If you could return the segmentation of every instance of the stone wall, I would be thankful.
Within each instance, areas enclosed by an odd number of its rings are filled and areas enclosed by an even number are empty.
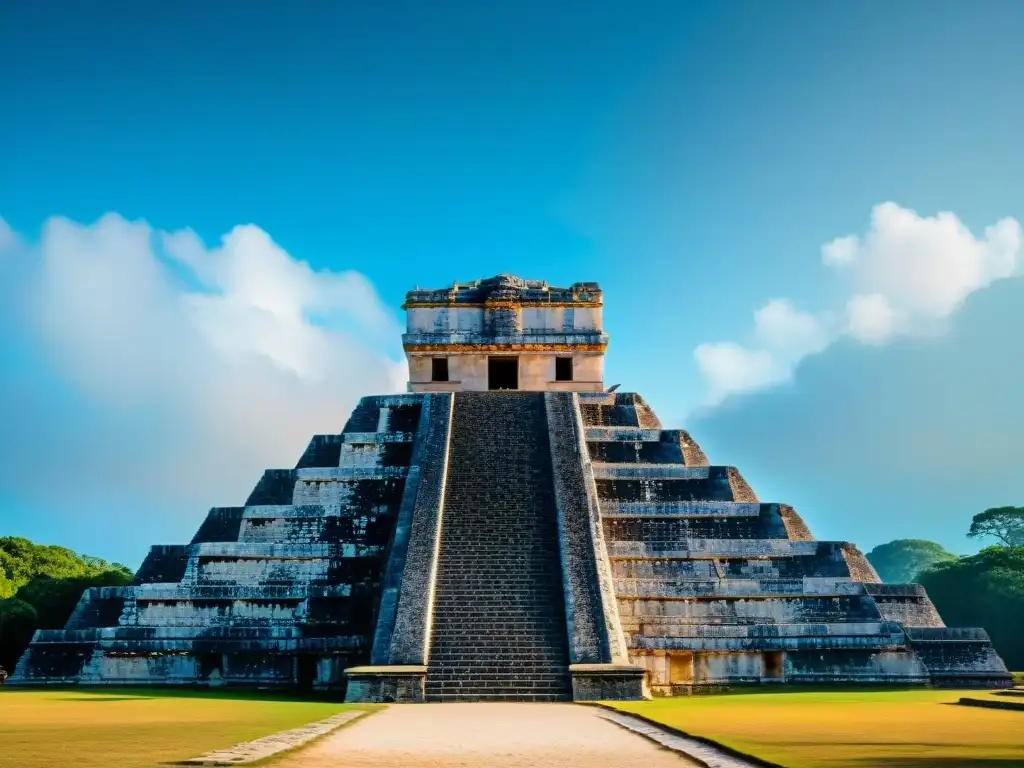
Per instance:
[[[557,350],[539,352],[517,351],[502,352],[486,350],[480,352],[444,350],[424,353],[408,353],[410,392],[440,392],[485,391],[489,390],[488,361],[491,356],[503,356],[516,358],[518,368],[518,389],[522,391],[567,391],[600,392],[604,390],[604,356],[602,352],[576,351],[571,348],[571,338],[548,342]],[[556,381],[555,359],[559,357],[570,357],[573,362],[573,379],[569,381]],[[436,357],[448,358],[448,381],[435,383],[432,379],[432,360]]]
[[[425,665],[428,652],[432,604],[449,452],[453,396],[449,394],[427,395],[410,477],[415,481],[404,498],[386,573],[381,613],[375,633],[373,663],[393,665]]]
[[[553,464],[565,598],[570,645],[570,661],[574,664],[627,663],[628,658],[616,608],[611,570],[608,562],[598,500],[585,441],[578,398],[563,394],[548,394],[545,400]]]
[[[601,290],[594,284],[579,283],[568,289],[555,288],[536,281],[525,281],[506,274],[438,290],[415,290],[408,293],[406,303],[407,330],[402,339],[409,366],[409,387],[412,392],[449,391],[489,391],[488,356],[498,355],[515,357],[518,368],[518,389],[526,391],[603,391],[603,358],[608,339],[602,328]],[[555,381],[555,357],[571,356],[575,373],[571,382]],[[432,360],[435,356],[448,359],[448,382],[432,381]]]

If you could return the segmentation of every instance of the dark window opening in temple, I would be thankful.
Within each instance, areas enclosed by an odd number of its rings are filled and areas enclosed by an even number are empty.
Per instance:
[[[449,381],[449,373],[448,358],[444,357],[440,358],[432,358],[432,381],[441,382],[445,382]]]
[[[223,654],[201,653],[197,655],[200,678],[209,678],[212,676],[221,677],[223,673]]]
[[[763,654],[764,662],[764,668],[763,677],[771,679],[784,679],[785,657],[784,651],[774,652],[766,652]]]
[[[507,356],[509,357],[489,357],[488,362],[488,389],[493,390],[518,390],[518,357]]]
[[[573,381],[573,361],[571,357],[555,357],[555,381]]]
[[[318,657],[306,654],[296,656],[296,680],[299,688],[308,690],[313,688],[316,681],[318,670]]]

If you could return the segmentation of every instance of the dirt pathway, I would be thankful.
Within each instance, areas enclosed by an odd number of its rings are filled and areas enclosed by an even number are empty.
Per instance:
[[[599,717],[599,709],[569,704],[455,703],[394,706],[361,720],[274,764],[276,768],[487,768],[621,768],[632,764],[648,768],[685,768],[698,765]]]

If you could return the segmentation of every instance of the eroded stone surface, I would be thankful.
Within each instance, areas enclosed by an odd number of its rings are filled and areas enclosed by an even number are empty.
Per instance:
[[[884,585],[860,551],[850,543],[816,541],[795,510],[785,505],[762,502],[734,467],[709,465],[689,435],[654,428],[658,419],[636,394],[579,394],[581,408],[620,618],[632,661],[647,668],[649,685],[655,694],[679,694],[703,687],[768,683],[898,683],[973,686],[1007,686],[1010,677],[983,630],[947,628],[920,585]],[[674,445],[686,444],[692,461]]]
[[[344,669],[369,663],[379,612],[385,616],[383,635],[389,636],[403,568],[398,561],[397,573],[384,573],[396,530],[408,531],[410,505],[428,503],[429,490],[443,480],[446,433],[431,414],[443,411],[445,395],[394,395],[363,398],[340,434],[314,436],[294,469],[267,470],[242,507],[212,508],[190,545],[153,547],[130,587],[87,589],[65,629],[39,632],[18,667],[12,683],[159,684],[271,686],[290,688],[345,689]],[[380,606],[382,593],[394,602]]]

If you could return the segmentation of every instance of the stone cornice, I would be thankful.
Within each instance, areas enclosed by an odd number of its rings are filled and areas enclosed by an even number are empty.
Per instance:
[[[608,343],[556,343],[512,342],[510,343],[444,343],[404,344],[404,350],[408,353],[436,353],[440,352],[451,353],[510,352],[588,352],[605,353]]]
[[[452,299],[447,301],[416,301],[404,303],[401,308],[404,310],[424,308],[475,308],[479,309],[507,307],[530,308],[602,308],[604,302],[591,300],[566,301],[522,300],[504,301],[466,302]]]

